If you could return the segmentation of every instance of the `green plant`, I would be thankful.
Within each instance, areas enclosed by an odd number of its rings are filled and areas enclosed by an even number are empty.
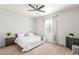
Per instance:
[[[7,32],[5,37],[7,38],[11,38],[12,37],[12,33],[11,32]]]
[[[9,32],[5,34],[8,36],[10,36],[12,34]]]
[[[74,33],[70,33],[67,35],[74,37],[76,35]]]

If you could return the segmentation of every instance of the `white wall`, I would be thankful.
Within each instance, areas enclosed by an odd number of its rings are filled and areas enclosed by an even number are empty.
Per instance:
[[[74,8],[72,9],[63,11],[59,13],[58,14],[58,18],[57,22],[58,28],[57,27],[58,35],[58,40],[59,44],[65,45],[66,41],[64,40],[66,40],[66,36],[67,36],[69,32],[73,32],[76,33],[76,36],[79,37],[79,8]]]
[[[39,35],[43,35],[44,31],[43,28],[44,30],[43,26],[44,28],[44,24],[43,19],[36,19],[34,20],[35,22],[35,27],[34,32]]]
[[[1,46],[5,45],[1,43],[4,43],[2,37],[2,35],[6,32],[11,32],[15,33],[20,32],[26,32],[26,33],[34,31],[33,30],[33,24],[34,24],[32,19],[27,16],[25,16],[11,12],[6,10],[1,10],[0,8],[0,34],[1,32],[0,37],[0,46]]]
[[[33,20],[32,19],[27,17],[28,16],[23,16],[18,14],[12,13],[8,11],[0,10],[0,32],[9,32],[7,31],[11,32],[9,31],[14,32],[25,32],[32,31],[33,27],[32,24],[33,26]]]

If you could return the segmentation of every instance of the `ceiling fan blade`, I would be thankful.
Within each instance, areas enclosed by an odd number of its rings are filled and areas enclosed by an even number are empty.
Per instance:
[[[30,11],[36,11],[34,10],[27,10]]]
[[[28,3],[29,6],[36,10],[36,9],[33,5],[29,4]]]
[[[46,6],[43,5],[39,7],[38,10]]]
[[[46,11],[40,10],[37,11],[44,12]]]

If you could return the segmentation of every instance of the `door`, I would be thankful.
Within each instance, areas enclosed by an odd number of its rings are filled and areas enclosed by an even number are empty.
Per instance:
[[[49,42],[54,43],[55,39],[56,31],[56,20],[52,18],[48,18],[50,19],[45,19],[44,24],[44,32],[48,43]]]

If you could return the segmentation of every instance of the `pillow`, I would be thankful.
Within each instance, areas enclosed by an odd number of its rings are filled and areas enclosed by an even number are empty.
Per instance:
[[[25,33],[24,37],[25,35],[25,37],[29,35],[26,33]]]
[[[17,37],[25,37],[25,33],[17,33]]]
[[[35,34],[33,33],[28,33],[29,36],[33,36]]]

